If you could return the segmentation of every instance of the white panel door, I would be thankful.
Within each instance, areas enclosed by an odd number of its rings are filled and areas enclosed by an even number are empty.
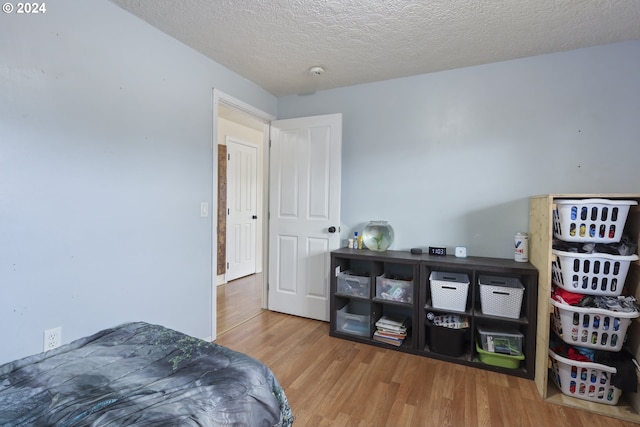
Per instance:
[[[342,114],[327,115],[275,121],[271,122],[269,226],[269,275],[268,309],[329,322],[329,287],[330,251],[340,248],[340,210]]]
[[[256,269],[257,209],[257,163],[258,147],[250,143],[227,137],[227,209],[227,269],[225,279],[229,281],[255,273]]]

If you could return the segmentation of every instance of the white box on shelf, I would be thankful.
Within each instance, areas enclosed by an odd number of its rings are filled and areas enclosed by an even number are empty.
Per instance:
[[[483,314],[516,319],[520,317],[521,310],[524,291],[524,287],[521,283],[519,279],[510,277],[502,277],[496,276],[480,275],[478,281],[480,292],[481,310]]]
[[[469,278],[467,274],[443,272],[439,271],[432,271],[429,278],[430,284],[432,303],[433,308],[462,312],[466,310],[467,299],[469,284]]]

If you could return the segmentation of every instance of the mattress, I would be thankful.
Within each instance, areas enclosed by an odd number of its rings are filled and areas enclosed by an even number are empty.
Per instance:
[[[141,322],[134,322],[98,332],[50,351],[23,358],[0,366],[0,426],[127,426],[290,426],[293,422],[293,415],[285,394],[271,370],[258,360],[220,345],[195,338],[165,327]]]

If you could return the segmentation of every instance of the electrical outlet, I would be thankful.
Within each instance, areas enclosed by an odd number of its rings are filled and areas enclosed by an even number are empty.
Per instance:
[[[60,346],[62,342],[62,327],[55,327],[57,328],[49,329],[44,331],[44,351],[51,350]]]

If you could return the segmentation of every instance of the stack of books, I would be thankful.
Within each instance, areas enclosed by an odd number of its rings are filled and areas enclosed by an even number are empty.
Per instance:
[[[375,324],[377,329],[373,336],[373,340],[382,342],[396,346],[400,346],[403,342],[407,335],[406,318],[403,318],[391,316],[382,316]]]

